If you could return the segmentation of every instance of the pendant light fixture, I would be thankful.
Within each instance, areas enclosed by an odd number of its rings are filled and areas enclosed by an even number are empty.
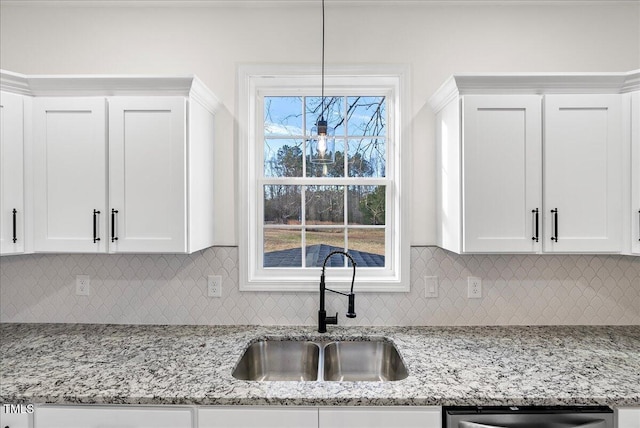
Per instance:
[[[312,163],[326,165],[335,163],[335,148],[334,129],[328,126],[328,122],[325,118],[324,75],[325,63],[325,0],[322,0],[322,55],[321,78],[321,111],[315,125],[311,130],[310,148],[311,152],[310,159]]]

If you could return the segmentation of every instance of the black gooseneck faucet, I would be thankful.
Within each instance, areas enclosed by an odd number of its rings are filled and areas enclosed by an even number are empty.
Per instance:
[[[327,255],[324,261],[320,281],[320,306],[318,314],[318,333],[326,333],[326,326],[329,324],[337,325],[338,321],[338,315],[336,312],[336,316],[327,316],[325,308],[325,291],[329,291],[338,294],[343,295],[348,297],[348,310],[346,314],[348,318],[356,318],[355,307],[355,297],[353,289],[356,271],[356,264],[352,257],[347,252],[339,251],[333,251]],[[351,285],[350,293],[348,294],[338,291],[326,288],[325,283],[325,269],[328,261],[334,254],[341,254],[347,257],[351,261],[353,268],[353,275]]]

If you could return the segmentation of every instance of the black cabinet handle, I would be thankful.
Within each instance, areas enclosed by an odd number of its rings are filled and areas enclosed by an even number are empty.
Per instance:
[[[533,210],[532,211],[534,224],[534,228],[535,232],[533,238],[532,236],[532,241],[539,242],[539,209],[537,208]]]
[[[12,239],[13,243],[17,243],[17,210],[14,208],[12,211]]]
[[[558,242],[558,210],[557,208],[550,210],[553,215],[553,236],[551,237],[551,241]]]
[[[100,211],[94,209],[93,212],[93,242],[95,243],[99,241],[100,241],[100,239],[97,235],[97,226],[98,216],[100,213]]]
[[[639,235],[638,241],[640,241],[640,210],[638,210],[638,237]]]
[[[116,215],[117,215],[119,211],[112,208],[111,213],[111,242],[114,242],[118,240],[115,229],[116,227]]]

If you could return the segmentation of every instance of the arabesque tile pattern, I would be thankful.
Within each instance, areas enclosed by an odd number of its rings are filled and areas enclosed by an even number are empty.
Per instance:
[[[214,247],[191,255],[67,255],[42,254],[0,257],[0,322],[47,322],[145,324],[204,324],[314,325],[317,321],[318,293],[240,292],[238,288],[238,251],[236,247]],[[577,255],[457,255],[435,247],[413,247],[411,251],[411,291],[407,293],[357,293],[357,319],[345,319],[346,299],[327,295],[327,310],[340,312],[340,325],[554,325],[640,324],[640,258],[627,256]],[[206,275],[218,274],[223,276],[223,298],[217,299],[206,298]],[[467,276],[477,276],[483,279],[483,299],[467,299]],[[75,296],[75,277],[78,273],[91,276],[91,296]],[[439,276],[439,298],[424,298],[424,276]]]

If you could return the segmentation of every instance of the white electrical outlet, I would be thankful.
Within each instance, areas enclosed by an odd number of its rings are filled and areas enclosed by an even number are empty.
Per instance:
[[[76,295],[90,296],[90,276],[88,275],[76,275]]]
[[[427,298],[438,298],[438,276],[425,276],[424,279],[425,286],[424,297]]]
[[[208,291],[208,296],[213,297],[220,298],[222,291],[222,277],[219,275],[209,275],[207,279]]]
[[[482,282],[481,278],[477,277],[468,277],[468,298],[472,298],[477,299],[482,298]]]

